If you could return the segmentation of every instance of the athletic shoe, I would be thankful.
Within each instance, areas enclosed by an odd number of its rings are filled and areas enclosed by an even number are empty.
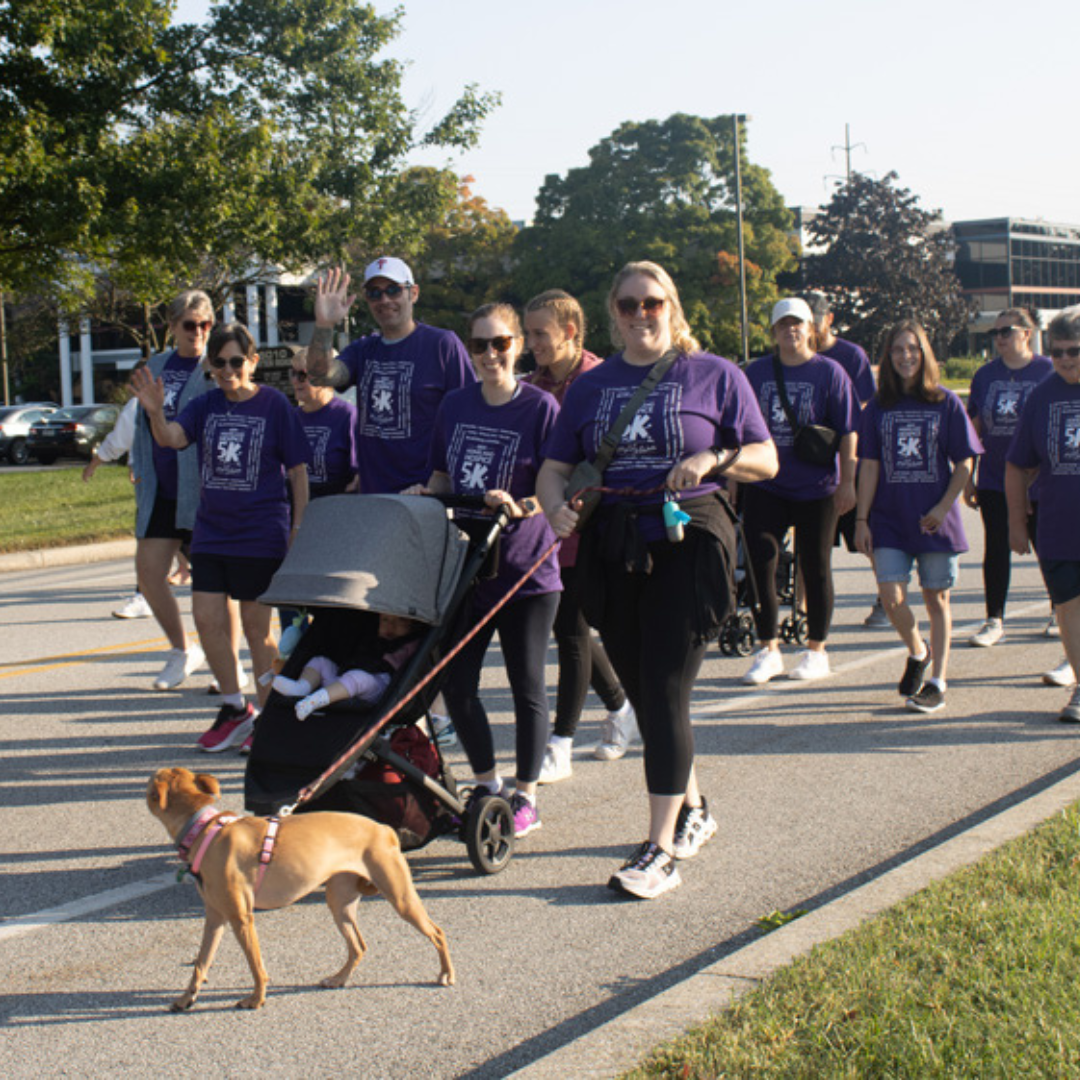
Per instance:
[[[430,719],[430,723],[433,737],[441,749],[451,748],[457,745],[459,740],[452,722],[448,716],[432,713]]]
[[[1057,620],[1056,613],[1052,612],[1048,619],[1043,632],[1045,637],[1060,637],[1060,631]]]
[[[1064,708],[1059,716],[1059,720],[1063,722],[1069,722],[1080,723],[1080,686],[1073,691],[1069,702]]]
[[[237,670],[238,692],[244,693],[253,689],[252,684],[248,675],[244,669],[242,663],[238,663]],[[216,678],[212,677],[207,693],[216,695],[220,695],[222,692]]]
[[[240,746],[239,751],[240,755],[244,756],[248,756],[251,754],[254,740],[254,728]]]
[[[193,644],[187,650],[173,649],[169,650],[169,658],[162,670],[154,681],[153,686],[155,690],[163,691],[176,688],[193,672],[199,668],[205,661],[205,655],[200,646]]]
[[[227,704],[222,705],[212,726],[197,741],[198,748],[211,753],[221,752],[239,743],[243,743],[251,733],[254,725],[255,713],[254,706],[249,702],[239,709]]]
[[[681,884],[681,878],[674,858],[656,844],[645,840],[631,858],[609,879],[608,888],[641,899],[653,899]]]
[[[943,708],[945,701],[944,693],[935,683],[927,682],[914,694],[908,697],[906,701],[906,708],[910,711],[927,714]]]
[[[876,599],[870,612],[864,621],[863,625],[868,628],[882,628],[891,626],[891,621],[884,609],[880,598]]]
[[[600,742],[594,750],[593,757],[598,760],[609,761],[617,760],[623,757],[631,743],[641,739],[634,711],[628,700],[622,708],[614,712],[609,712],[602,725]]]
[[[969,645],[976,647],[986,648],[991,647],[1001,640],[1004,635],[1002,618],[988,618],[976,633],[969,638]]]
[[[718,829],[717,823],[708,810],[707,803],[703,796],[700,807],[692,807],[684,803],[680,809],[674,833],[673,850],[676,859],[683,860],[692,858],[698,854],[705,843],[713,837]]]
[[[1043,674],[1042,678],[1043,684],[1061,687],[1069,687],[1077,682],[1076,676],[1068,659],[1064,659],[1059,665]]]
[[[898,685],[898,693],[905,698],[915,695],[923,687],[925,674],[931,662],[931,655],[928,648],[923,659],[917,659],[909,655],[907,659],[904,673]]]
[[[751,667],[741,680],[743,684],[756,685],[761,685],[782,674],[784,670],[782,657],[779,651],[763,647],[756,655]]]
[[[828,677],[831,673],[828,656],[825,652],[807,649],[800,656],[799,662],[788,675],[790,679],[806,681],[810,681]]]
[[[542,784],[555,783],[570,778],[572,774],[572,764],[571,760],[572,742],[568,741],[561,741],[557,743],[549,743],[546,747],[542,766],[538,782]]]
[[[112,612],[113,618],[124,619],[133,619],[146,618],[152,616],[152,611],[144,596],[137,591],[117,609]]]
[[[514,822],[514,834],[517,839],[523,838],[532,832],[540,829],[542,825],[538,811],[534,803],[521,793],[515,791],[510,797],[510,804]]]

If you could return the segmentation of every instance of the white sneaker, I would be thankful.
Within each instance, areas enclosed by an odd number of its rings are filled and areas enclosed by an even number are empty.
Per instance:
[[[1055,611],[1051,612],[1043,632],[1045,637],[1060,637],[1060,632]]]
[[[241,661],[237,667],[238,692],[244,693],[253,690],[253,687],[249,676],[245,671]],[[216,678],[212,676],[207,692],[219,696],[222,692]]]
[[[205,654],[199,645],[191,644],[186,652],[178,649],[170,649],[169,658],[164,667],[153,683],[153,689],[161,691],[173,689],[179,686],[189,675],[200,667],[205,661]]]
[[[618,760],[624,756],[630,744],[640,740],[640,734],[633,709],[628,700],[621,709],[615,712],[609,712],[602,726],[601,740],[594,750],[593,757],[598,760],[609,761]]]
[[[810,681],[828,677],[831,673],[828,655],[823,651],[818,651],[807,649],[801,653],[799,661],[789,674],[790,679]]]
[[[653,899],[681,884],[681,878],[674,858],[658,846],[646,841],[639,848],[631,858],[609,879],[608,887],[617,892],[621,892],[640,899]]]
[[[1043,684],[1059,687],[1069,687],[1076,683],[1076,676],[1069,661],[1065,659],[1059,665],[1043,674],[1042,678]]]
[[[1004,635],[1003,624],[1001,618],[988,618],[979,630],[969,638],[969,645],[976,647],[987,648],[991,647],[1001,640]]]
[[[441,749],[448,749],[457,745],[459,740],[453,724],[449,716],[431,713],[431,725],[432,735]]]
[[[779,651],[763,647],[756,655],[751,667],[742,679],[743,684],[756,685],[761,685],[782,674],[784,670],[783,659]]]
[[[572,763],[571,758],[572,742],[568,740],[561,740],[557,743],[550,743],[546,746],[543,763],[538,780],[539,784],[548,784],[557,782],[570,778],[572,774]]]
[[[112,612],[113,617],[120,619],[134,619],[151,617],[152,612],[148,603],[142,593],[136,592],[117,609]]]

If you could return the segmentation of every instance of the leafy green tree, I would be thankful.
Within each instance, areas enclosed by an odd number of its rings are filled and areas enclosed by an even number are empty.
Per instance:
[[[589,151],[589,165],[570,170],[566,176],[548,175],[539,193],[534,224],[518,234],[514,287],[522,299],[552,286],[567,289],[583,303],[590,326],[589,346],[600,353],[609,351],[605,298],[615,272],[628,261],[648,259],[663,265],[674,278],[692,330],[706,348],[735,357],[740,346],[737,268],[734,280],[729,269],[737,247],[736,229],[733,119],[729,116],[705,118],[676,113],[665,121],[627,122]],[[777,295],[776,275],[796,266],[790,216],[766,169],[746,161],[745,146],[741,146],[744,227],[752,346],[767,347],[767,314]]]
[[[950,341],[965,328],[970,312],[954,268],[955,244],[939,213],[924,210],[910,190],[896,186],[897,174],[892,171],[879,181],[858,173],[837,190],[823,214],[811,221],[809,231],[815,251],[804,258],[805,285],[828,294],[836,316],[836,326],[871,350],[877,349],[889,325],[902,318],[915,318],[925,326],[936,350],[945,355]]]

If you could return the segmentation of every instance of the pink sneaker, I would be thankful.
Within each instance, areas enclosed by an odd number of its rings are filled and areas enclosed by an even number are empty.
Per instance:
[[[520,793],[514,792],[510,800],[511,809],[513,814],[515,838],[521,838],[536,830],[540,829],[542,825],[536,806]]]
[[[246,703],[244,709],[237,709],[225,703],[219,711],[214,723],[197,741],[198,748],[211,753],[223,751],[238,743],[242,743],[251,735],[254,725],[255,711],[251,703]]]

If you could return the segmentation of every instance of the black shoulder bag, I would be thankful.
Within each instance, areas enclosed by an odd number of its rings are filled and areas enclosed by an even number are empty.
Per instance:
[[[820,467],[829,467],[834,466],[841,438],[838,432],[824,425],[808,424],[800,425],[789,400],[784,379],[783,365],[778,356],[773,356],[773,367],[775,380],[783,409],[793,434],[793,447],[796,457],[806,463]]]

